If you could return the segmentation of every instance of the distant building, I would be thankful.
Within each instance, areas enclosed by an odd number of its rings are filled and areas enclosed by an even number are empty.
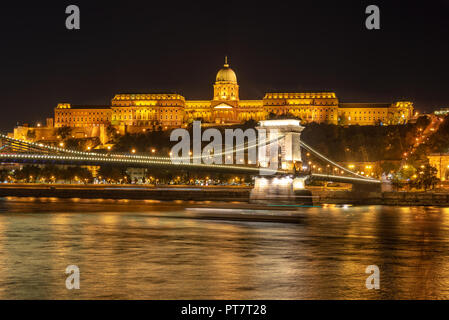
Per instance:
[[[441,108],[437,110],[434,111],[434,114],[437,115],[445,115],[449,114],[449,107],[445,107],[447,108]]]
[[[111,106],[84,106],[72,105],[68,103],[60,103],[55,110],[54,122],[54,126],[57,127],[67,126],[70,127],[88,127],[99,126],[102,124],[107,125],[111,122],[112,112]]]
[[[163,130],[186,126],[194,120],[201,120],[204,125],[228,125],[237,124],[250,120],[258,121],[288,114],[301,119],[303,124],[314,122],[345,125],[379,125],[402,124],[415,120],[412,102],[402,101],[391,103],[341,103],[334,92],[303,92],[289,93],[269,92],[260,100],[240,100],[239,95],[239,87],[236,75],[226,60],[224,66],[218,71],[213,88],[212,100],[187,100],[184,96],[174,93],[132,93],[116,94],[108,105],[77,105],[69,103],[59,103],[54,110],[54,118],[47,119],[45,126],[40,123],[35,126],[24,124],[15,128],[12,137],[31,141],[43,141],[56,145],[61,138],[58,128],[71,127],[70,138],[87,138],[98,137],[102,145],[107,143],[109,135],[114,132],[120,134],[142,132],[148,130]]]
[[[162,93],[116,94],[109,105],[101,106],[81,106],[68,103],[59,103],[55,110],[54,121],[54,127],[66,126],[71,127],[114,126],[119,130],[138,131],[145,129],[153,130],[180,127],[196,119],[200,119],[204,123],[223,125],[241,123],[250,119],[258,121],[266,119],[274,115],[282,115],[289,114],[301,118],[303,123],[311,122],[356,125],[397,124],[406,123],[413,115],[413,106],[412,102],[402,101],[391,103],[340,103],[334,92],[266,93],[262,100],[240,100],[236,74],[230,67],[226,60],[223,68],[218,71],[213,88],[213,96],[211,100],[187,100],[179,94]]]
[[[433,153],[428,156],[429,162],[430,165],[438,170],[437,175],[437,177],[443,181],[448,181],[449,179],[449,154],[447,153]]]
[[[401,124],[407,123],[413,116],[413,106],[412,102],[400,101],[392,104],[388,103],[340,103],[338,113],[339,111],[340,123],[351,125],[378,125]]]

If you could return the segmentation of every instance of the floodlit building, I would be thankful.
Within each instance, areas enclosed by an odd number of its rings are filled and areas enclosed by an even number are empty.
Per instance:
[[[431,166],[437,169],[437,178],[441,179],[441,181],[449,181],[449,154],[447,153],[433,153],[429,155],[428,154],[429,163]]]
[[[341,103],[334,92],[266,93],[262,100],[240,100],[239,95],[239,87],[236,74],[226,59],[223,67],[218,71],[213,88],[212,100],[187,100],[183,95],[166,93],[157,94],[153,93],[118,94],[113,97],[110,105],[102,106],[79,106],[68,103],[59,103],[55,109],[54,122],[54,127],[78,127],[113,126],[121,131],[136,132],[145,129],[154,130],[180,127],[198,119],[205,123],[223,125],[241,123],[248,120],[264,120],[274,116],[284,115],[288,114],[301,119],[303,124],[311,122],[350,125],[402,124],[407,122],[413,115],[413,102],[401,101],[390,103]]]

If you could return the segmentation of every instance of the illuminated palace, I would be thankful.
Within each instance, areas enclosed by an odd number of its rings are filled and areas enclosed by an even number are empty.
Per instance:
[[[248,120],[263,120],[273,116],[289,114],[295,117],[299,117],[303,123],[315,122],[337,124],[357,125],[394,124],[405,123],[413,116],[413,106],[411,102],[401,101],[390,103],[340,103],[334,92],[266,93],[262,100],[239,100],[239,87],[236,75],[225,58],[225,65],[218,71],[213,88],[213,96],[211,100],[186,100],[184,96],[177,94],[156,94],[152,93],[130,94],[116,94],[108,106],[77,106],[66,103],[61,103],[55,108],[54,123],[55,128],[65,126],[78,128],[89,127],[112,126],[123,132],[134,132],[146,130],[166,129],[183,126],[196,119],[200,120],[204,123],[225,125],[241,123]]]

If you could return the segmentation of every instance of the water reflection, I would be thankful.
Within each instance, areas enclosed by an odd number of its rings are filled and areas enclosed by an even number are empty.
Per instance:
[[[30,198],[5,198],[0,200],[0,299],[30,298],[51,299],[71,298],[220,299],[407,299],[449,298],[449,208],[425,207],[386,207],[378,206],[341,208],[330,206],[323,208],[295,208],[283,214],[297,214],[303,216],[301,223],[263,222],[199,219],[188,208],[201,206],[201,203],[183,202],[91,200],[75,199],[69,200]],[[79,265],[81,272],[81,290],[68,291],[65,287],[65,268],[71,264]],[[367,290],[365,286],[365,267],[372,264],[378,265],[381,271],[381,290]],[[215,209],[221,207],[233,208],[239,204],[209,203]],[[278,209],[270,208],[272,215]]]

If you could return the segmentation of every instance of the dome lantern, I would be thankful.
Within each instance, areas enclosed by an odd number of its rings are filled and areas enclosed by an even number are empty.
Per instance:
[[[237,78],[235,72],[229,67],[227,56],[225,58],[225,63],[222,69],[219,70],[216,77],[216,83],[237,83]]]

